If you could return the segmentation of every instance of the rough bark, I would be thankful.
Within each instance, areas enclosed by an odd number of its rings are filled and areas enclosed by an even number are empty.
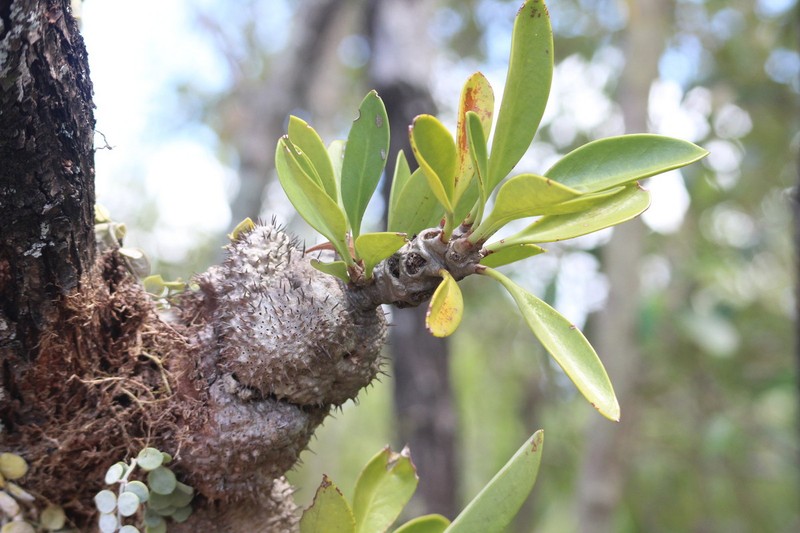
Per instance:
[[[47,501],[64,505],[73,526],[88,531],[95,518],[92,497],[102,487],[105,468],[150,444],[174,455],[176,474],[197,489],[192,518],[170,531],[279,531],[295,529],[298,519],[282,474],[293,465],[329,409],[355,396],[378,373],[385,326],[381,310],[366,306],[340,281],[313,271],[298,244],[273,225],[260,225],[230,244],[227,261],[195,279],[199,287],[173,299],[170,313],[160,313],[115,248],[94,256],[93,127],[91,92],[85,50],[66,1],[37,2],[20,0],[0,3],[0,156],[3,172],[0,190],[3,222],[0,244],[0,421],[0,450],[17,452],[28,460],[31,469],[19,483],[39,498],[27,512],[32,519]]]
[[[626,459],[626,444],[635,428],[636,386],[641,357],[637,342],[640,292],[640,261],[644,248],[645,227],[638,219],[615,228],[611,241],[602,250],[602,260],[609,283],[609,299],[602,312],[593,318],[593,342],[605,365],[622,408],[622,418],[617,426],[598,418],[592,421],[587,429],[586,446],[579,475],[577,501],[579,530],[588,533],[607,533],[615,530],[615,517],[623,492],[627,470],[631,465]],[[627,64],[618,89],[626,127],[629,132],[643,132],[648,130],[647,114],[649,89],[657,74],[658,59],[664,47],[666,22],[670,13],[670,4],[661,0],[631,0],[625,47]]]
[[[425,307],[393,310],[390,337],[395,414],[398,436],[402,444],[409,444],[420,476],[415,507],[421,512],[437,512],[453,518],[458,511],[457,480],[456,416],[452,401],[449,366],[449,341],[430,336],[425,329]],[[369,5],[367,24],[373,50],[370,67],[371,82],[385,102],[392,130],[389,161],[393,161],[401,148],[415,167],[409,144],[407,128],[417,114],[434,113],[435,107],[428,84],[432,71],[432,46],[425,21],[430,19],[434,3],[427,1],[372,0]],[[384,180],[384,197],[388,205],[390,180]]]

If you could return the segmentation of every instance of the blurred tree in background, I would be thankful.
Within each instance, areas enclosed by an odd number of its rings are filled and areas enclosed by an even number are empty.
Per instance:
[[[298,504],[309,500],[323,471],[349,492],[360,466],[385,442],[397,446],[434,430],[445,446],[437,450],[412,448],[413,455],[444,467],[430,476],[421,464],[421,490],[432,511],[447,513],[473,495],[536,426],[548,430],[548,449],[535,495],[516,523],[517,531],[790,531],[798,529],[798,366],[793,356],[794,312],[789,189],[797,182],[799,58],[796,48],[799,9],[795,0],[562,0],[549,2],[556,42],[557,62],[550,105],[534,144],[519,166],[539,172],[575,146],[603,136],[646,130],[691,140],[712,152],[702,164],[652,180],[654,205],[642,220],[559,247],[535,261],[537,270],[510,272],[585,329],[607,366],[622,405],[622,423],[612,426],[576,399],[562,374],[546,359],[504,295],[463,283],[468,312],[447,353],[427,354],[434,365],[413,376],[431,393],[404,413],[408,426],[398,421],[390,376],[321,431],[292,480],[299,488]],[[169,39],[170,55],[148,63],[147,77],[162,104],[140,117],[140,137],[126,138],[105,107],[114,107],[101,79],[95,79],[99,128],[115,148],[98,153],[98,200],[139,231],[131,236],[158,261],[156,271],[186,277],[212,263],[226,231],[244,216],[276,216],[299,234],[306,231],[273,179],[272,154],[289,112],[307,119],[326,138],[344,138],[361,96],[373,86],[384,96],[398,142],[410,119],[394,118],[437,110],[454,124],[456,96],[465,77],[477,68],[501,88],[517,0],[448,0],[361,1],[307,0],[208,2],[165,8],[164,22],[183,20],[172,36],[153,27],[145,40]],[[86,0],[84,25],[91,61],[120,61],[122,40],[101,39],[100,24],[118,31],[126,17],[103,17],[102,1]],[[176,146],[192,148],[171,153],[173,173],[152,171],[166,166],[157,145]],[[131,193],[104,197],[104,183],[129,183]],[[383,206],[378,203],[366,215],[378,230]],[[437,482],[455,498],[435,497]],[[210,192],[218,202],[213,205],[199,195]],[[107,67],[93,66],[96,78]],[[218,178],[202,177],[210,168]]]

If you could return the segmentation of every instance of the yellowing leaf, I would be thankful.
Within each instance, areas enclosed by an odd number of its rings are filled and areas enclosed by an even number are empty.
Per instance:
[[[482,126],[481,130],[485,137],[488,137],[491,128],[494,105],[494,94],[490,83],[482,73],[477,72],[468,78],[462,89],[459,106],[456,134],[457,155],[458,159],[455,183],[454,200],[456,204],[468,187],[475,172],[468,139],[467,120],[467,113],[474,113]]]
[[[455,143],[449,131],[440,121],[431,115],[420,115],[415,118],[409,131],[412,150],[429,183],[431,189],[439,201],[448,213],[452,213],[454,206],[454,196],[455,176],[457,168],[457,156]]]
[[[451,335],[457,328],[462,318],[464,305],[462,294],[457,283],[447,270],[442,269],[439,273],[443,279],[432,296],[426,316],[426,327],[435,337],[445,337]]]
[[[231,241],[236,241],[243,235],[249,232],[255,228],[255,224],[251,218],[247,217],[239,223],[235,227],[228,236]]]

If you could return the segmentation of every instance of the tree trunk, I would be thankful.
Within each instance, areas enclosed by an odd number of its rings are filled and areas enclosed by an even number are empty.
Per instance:
[[[395,414],[398,438],[410,447],[420,480],[413,506],[418,513],[438,513],[453,518],[459,509],[457,486],[456,416],[452,401],[449,366],[449,341],[429,335],[425,327],[426,306],[393,310],[390,341]],[[417,114],[434,113],[435,107],[428,85],[432,72],[433,46],[427,33],[427,22],[431,18],[433,2],[421,0],[371,0],[367,27],[373,50],[370,68],[371,82],[385,102],[392,130],[388,172],[392,170],[398,151],[402,149],[408,158],[413,170],[416,164],[411,153],[408,137],[408,126]],[[384,182],[384,198],[387,206],[391,184],[390,174]]]
[[[636,382],[641,360],[638,337],[640,259],[643,253],[645,226],[638,219],[615,228],[610,242],[603,248],[602,259],[609,282],[609,297],[605,308],[593,319],[594,343],[609,374],[622,409],[622,418],[617,426],[599,417],[594,418],[588,428],[584,455],[579,476],[577,497],[579,530],[588,533],[607,533],[615,530],[615,515],[622,497],[627,469],[631,466],[626,460],[626,444],[632,437],[636,403]],[[671,5],[661,0],[632,0],[626,36],[626,67],[619,85],[619,96],[627,130],[631,132],[647,131],[648,94],[652,80],[656,78],[658,61],[664,46]]]
[[[273,226],[257,226],[230,243],[226,262],[195,278],[198,287],[160,304],[171,308],[161,315],[116,248],[95,255],[92,92],[84,47],[66,0],[0,2],[0,136],[2,231],[0,242],[0,450],[21,454],[31,467],[19,483],[38,499],[24,510],[26,519],[34,520],[47,502],[62,504],[73,527],[89,531],[96,519],[92,496],[104,487],[104,471],[117,461],[129,459],[145,446],[154,446],[173,455],[176,475],[196,489],[193,515],[183,524],[170,524],[170,531],[279,531],[296,529],[297,521],[289,487],[280,476],[292,466],[331,407],[352,398],[377,375],[385,330],[383,314],[375,302],[312,269],[297,242]]]

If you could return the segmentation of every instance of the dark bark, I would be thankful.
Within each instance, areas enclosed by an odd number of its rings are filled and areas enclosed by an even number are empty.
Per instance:
[[[431,336],[425,329],[425,306],[393,310],[389,341],[391,353],[395,416],[399,441],[410,446],[420,478],[416,499],[417,508],[422,512],[437,512],[453,518],[460,508],[455,487],[458,487],[456,436],[457,425],[450,383],[449,360],[449,341]],[[430,59],[432,47],[425,35],[425,12],[430,9],[430,2],[373,0],[369,5],[367,25],[373,48],[371,82],[385,102],[391,127],[391,143],[388,161],[395,162],[398,150],[403,149],[413,169],[417,166],[411,153],[408,137],[408,126],[417,114],[436,112],[428,84],[430,72],[423,67]],[[387,206],[391,182],[386,179],[383,191]]]
[[[60,299],[79,286],[81,278],[91,267],[94,255],[93,216],[94,188],[92,88],[82,39],[68,10],[69,2],[20,0],[14,2],[3,0],[0,4],[0,141],[0,207],[3,215],[0,231],[0,344],[5,365],[32,364],[40,335],[58,318]],[[7,394],[22,399],[7,368],[3,368],[3,386]],[[2,417],[8,424],[12,418],[7,411]]]

